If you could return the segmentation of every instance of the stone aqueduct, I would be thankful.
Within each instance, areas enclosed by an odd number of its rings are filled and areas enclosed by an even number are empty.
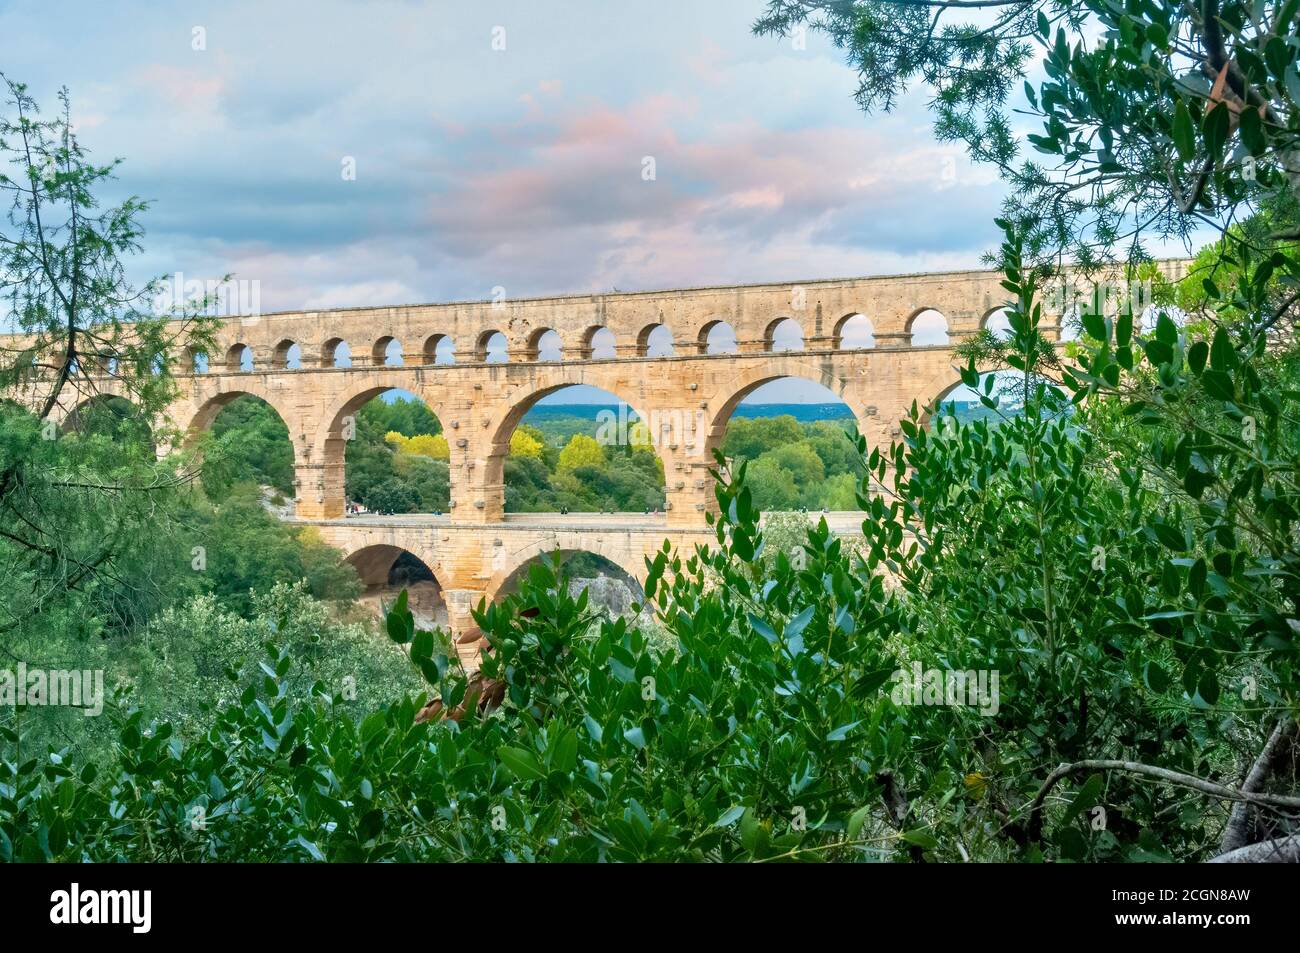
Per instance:
[[[453,632],[470,629],[469,609],[485,596],[490,599],[520,565],[549,549],[584,550],[604,556],[640,580],[645,557],[669,541],[685,550],[712,538],[704,519],[714,499],[708,468],[736,404],[765,382],[793,376],[821,384],[844,400],[871,444],[888,443],[913,401],[925,407],[958,384],[953,347],[976,332],[1006,302],[999,275],[985,270],[778,284],[268,314],[223,320],[206,370],[180,376],[181,397],[169,408],[170,425],[191,436],[208,428],[225,405],[243,393],[261,398],[280,414],[294,444],[296,520],[316,525],[325,539],[343,550],[367,582],[380,582],[403,549],[429,565],[443,591]],[[503,468],[511,433],[535,402],[565,386],[581,384],[612,392],[650,424],[665,471],[666,506],[664,514],[505,514]],[[450,447],[451,502],[448,516],[344,517],[344,454],[350,418],[370,399],[397,388],[420,396],[442,422]],[[947,345],[912,346],[913,321],[930,310],[947,320]],[[871,321],[875,346],[849,349],[842,346],[844,322],[860,313]],[[803,350],[774,351],[774,329],[787,318],[799,323]],[[734,353],[707,354],[708,333],[721,321],[731,326],[737,339]],[[661,325],[673,336],[672,356],[650,357],[651,334]],[[550,330],[560,335],[560,360],[539,361],[540,340]],[[488,341],[498,331],[509,341],[508,362],[488,362]],[[594,338],[604,328],[614,336],[614,357],[596,357]],[[435,363],[444,341],[454,345],[455,363]],[[832,520],[838,529],[853,532],[859,522],[846,513]],[[351,352],[351,367],[333,366],[343,341]],[[401,365],[384,363],[394,341],[402,347]],[[296,344],[301,366],[290,370],[287,357]],[[240,369],[247,350],[252,352],[252,370]],[[1059,338],[1060,314],[1046,332]],[[1162,266],[1175,278],[1182,262]],[[111,394],[111,376],[97,390]]]

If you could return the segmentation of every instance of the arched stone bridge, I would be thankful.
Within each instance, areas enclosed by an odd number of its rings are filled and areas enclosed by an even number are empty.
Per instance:
[[[402,549],[412,552],[433,569],[446,597],[453,630],[468,625],[468,608],[533,555],[554,548],[593,551],[643,578],[643,557],[669,539],[682,546],[711,538],[704,519],[714,499],[708,468],[735,406],[756,388],[778,378],[795,377],[821,384],[845,401],[871,444],[888,443],[911,404],[928,405],[958,384],[953,347],[973,334],[1006,302],[998,272],[959,272],[667,291],[266,314],[222,320],[216,355],[197,357],[195,372],[180,375],[181,396],[169,409],[170,424],[191,437],[209,427],[223,406],[244,393],[263,399],[284,418],[294,447],[296,520],[318,524],[324,538],[346,551],[368,581],[375,581]],[[667,506],[663,515],[505,515],[503,466],[513,428],[537,401],[562,387],[589,384],[615,394],[647,422],[665,468]],[[422,398],[441,421],[450,445],[450,511],[447,516],[344,518],[344,451],[354,413],[375,396],[397,388]],[[948,344],[913,347],[913,322],[933,310],[947,326]],[[844,324],[859,313],[870,321],[875,346],[844,348]],[[778,326],[791,319],[802,331],[802,350],[774,351]],[[709,333],[725,321],[736,337],[734,353],[708,353]],[[490,342],[499,331],[508,344],[508,361],[494,363]],[[665,332],[673,339],[671,356],[651,356]],[[1059,337],[1060,313],[1049,315],[1047,333]],[[540,359],[559,337],[559,360]],[[1170,278],[1181,274],[1183,262],[1162,264]],[[346,343],[352,366],[337,366]],[[838,527],[853,532],[853,521],[837,518]],[[112,378],[105,377],[100,392],[113,392]]]

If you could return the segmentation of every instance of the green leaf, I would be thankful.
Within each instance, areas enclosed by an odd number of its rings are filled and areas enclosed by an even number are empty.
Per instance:
[[[1220,688],[1216,672],[1207,668],[1201,674],[1197,684],[1197,694],[1210,706],[1216,704],[1220,696]]]
[[[846,834],[848,841],[856,840],[871,810],[871,805],[865,805],[854,812],[850,817],[846,827]]]
[[[747,617],[750,624],[753,629],[768,642],[775,645],[779,640],[777,635],[770,625],[752,613],[748,613]]]
[[[922,829],[915,829],[901,833],[901,838],[908,843],[918,846],[926,850],[933,850],[937,845],[937,841],[931,833]]]
[[[1202,383],[1207,394],[1220,400],[1232,402],[1237,397],[1232,378],[1227,372],[1214,370],[1206,370],[1201,376]]]
[[[1216,371],[1227,371],[1236,366],[1236,353],[1230,337],[1225,329],[1221,327],[1215,331],[1210,350],[1210,367]]]
[[[1179,552],[1185,551],[1188,547],[1183,530],[1162,522],[1152,523],[1151,528],[1159,542],[1167,548]]]
[[[503,746],[497,749],[497,755],[500,761],[520,780],[545,780],[546,774],[534,753],[526,749],[515,747]]]
[[[1090,809],[1098,803],[1103,787],[1103,777],[1099,774],[1092,774],[1078,790],[1067,811],[1069,816],[1074,817]]]
[[[1190,113],[1184,101],[1179,100],[1175,108],[1173,123],[1173,138],[1180,157],[1183,161],[1189,161],[1195,157],[1195,133]]]
[[[299,835],[296,840],[299,846],[306,850],[311,858],[319,862],[323,862],[326,860],[325,856],[318,846],[314,843],[305,839],[303,836]]]
[[[1171,683],[1170,677],[1161,665],[1154,661],[1147,661],[1144,666],[1143,675],[1145,683],[1150,690],[1157,693],[1163,693]]]
[[[722,828],[729,827],[742,817],[746,810],[744,806],[733,806],[722,814],[714,823],[714,827]]]
[[[566,774],[571,772],[576,768],[578,759],[578,735],[573,729],[565,729],[557,741],[551,760],[552,769]]]
[[[1101,342],[1106,342],[1109,338],[1106,321],[1100,313],[1087,312],[1082,315],[1082,321],[1085,331],[1093,338]]]
[[[842,725],[834,729],[827,734],[825,740],[829,742],[836,742],[844,740],[850,732],[862,722],[861,720]]]

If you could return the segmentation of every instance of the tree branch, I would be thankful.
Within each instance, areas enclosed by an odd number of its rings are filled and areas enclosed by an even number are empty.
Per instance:
[[[1251,803],[1300,811],[1300,797],[1254,793],[1228,787],[1177,771],[1132,761],[1102,759],[1098,760],[1084,760],[1058,766],[1046,779],[1031,803],[1027,826],[1031,841],[1040,839],[1042,828],[1042,807],[1047,796],[1055,785],[1066,777],[1090,771],[1121,771],[1131,773],[1187,788],[1212,797],[1235,801],[1246,801]]]

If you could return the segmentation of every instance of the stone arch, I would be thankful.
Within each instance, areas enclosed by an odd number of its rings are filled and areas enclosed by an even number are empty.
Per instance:
[[[493,328],[482,331],[475,340],[474,360],[479,363],[509,363],[509,344],[508,337],[498,329]]]
[[[184,351],[188,365],[185,373],[198,375],[208,373],[210,369],[210,357],[205,349],[193,347],[186,347]]]
[[[708,322],[701,327],[697,339],[698,353],[703,354],[733,354],[739,352],[738,336],[733,325],[728,321],[721,319],[716,319]],[[725,338],[729,334],[729,341]]]
[[[945,346],[951,341],[951,325],[946,315],[931,306],[924,306],[917,309],[909,316],[904,325],[904,333],[908,335],[911,346]],[[925,341],[918,343],[917,338],[918,334],[926,338],[933,336],[937,339],[941,331],[943,341]]]
[[[1010,336],[1010,331],[1007,314],[1008,309],[1006,305],[999,305],[988,310],[979,320],[979,327],[988,331],[1003,340]]]
[[[836,323],[833,330],[833,346],[835,350],[870,348],[875,347],[875,325],[868,316],[860,312],[851,312],[841,317]]]
[[[384,335],[377,339],[372,346],[371,353],[371,363],[376,366],[403,366],[404,358],[400,341],[392,335]]]
[[[338,336],[325,341],[321,349],[321,367],[351,367],[351,349],[347,342]]]
[[[197,408],[185,423],[182,432],[183,445],[191,445],[200,435],[211,427],[216,418],[226,406],[241,396],[251,396],[266,403],[287,426],[294,449],[296,459],[300,453],[300,444],[304,435],[294,433],[294,416],[287,414],[272,395],[257,388],[241,388],[220,392],[198,402]]]
[[[550,362],[563,360],[563,340],[559,332],[552,328],[546,327],[541,327],[534,330],[528,337],[526,355],[528,360],[535,362],[540,361]]]
[[[923,426],[928,426],[933,414],[950,395],[963,385],[959,368],[953,366],[932,376],[919,388],[915,398],[920,415],[920,421]],[[989,374],[1008,370],[1005,366],[1000,367],[989,363],[979,363],[976,368],[981,380]]]
[[[428,554],[397,543],[380,543],[364,541],[359,544],[343,547],[345,561],[355,567],[364,585],[383,585],[387,583],[388,573],[395,563],[403,554],[407,554],[424,564],[441,588],[440,574],[443,570],[439,563]]]
[[[293,369],[295,365],[301,366],[302,347],[292,339],[285,338],[276,345],[273,354],[273,369]]]
[[[439,363],[450,364],[455,362],[452,353],[454,349],[454,341],[448,334],[436,333],[431,335],[425,340],[422,350],[422,362],[426,365],[434,365]]]
[[[727,424],[741,401],[759,387],[770,382],[787,378],[796,378],[815,383],[834,393],[852,412],[860,431],[870,433],[876,424],[867,413],[868,408],[859,405],[857,395],[850,392],[851,380],[837,375],[824,365],[803,360],[784,359],[765,362],[763,366],[748,369],[732,378],[715,393],[714,398],[708,401],[709,408],[703,443],[703,458],[711,461],[714,450],[720,447],[725,436]]]
[[[444,412],[425,390],[420,388],[412,390],[410,378],[380,373],[373,373],[365,376],[362,380],[351,382],[352,386],[334,399],[320,418],[321,426],[316,435],[316,446],[320,447],[331,439],[342,437],[344,419],[355,414],[372,399],[390,391],[399,390],[414,393],[441,422],[445,417]]]
[[[441,406],[422,388],[412,389],[411,379],[395,368],[388,374],[378,368],[358,381],[350,381],[351,387],[334,399],[319,418],[320,424],[311,447],[312,457],[324,471],[321,495],[328,516],[344,515],[346,450],[348,441],[345,425],[349,417],[353,418],[370,401],[390,391],[406,391],[414,394],[441,423],[449,419]],[[454,460],[457,452],[456,442],[451,432],[443,430],[451,444],[451,453]],[[453,477],[451,493],[454,502],[456,490]]]
[[[502,588],[524,567],[538,558],[554,552],[569,553],[584,552],[599,556],[618,567],[639,585],[644,586],[646,571],[644,564],[644,554],[620,551],[607,541],[597,538],[590,534],[566,533],[535,541],[516,550],[505,554],[502,567],[498,568],[485,586],[485,596],[489,602],[495,601],[501,593]]]
[[[613,331],[607,325],[596,325],[588,328],[582,334],[579,352],[582,360],[601,359],[612,359],[617,357],[617,340]]]
[[[673,356],[675,352],[675,339],[670,328],[661,322],[655,322],[644,326],[637,336],[637,355],[641,357],[658,357]],[[664,334],[658,334],[661,328]],[[667,353],[651,353],[665,351]]]
[[[225,360],[226,370],[231,373],[236,373],[254,370],[253,349],[246,343],[238,342],[231,345],[227,350]],[[248,368],[244,366],[247,357]]]
[[[94,408],[100,406],[113,409],[119,417],[129,417],[143,425],[149,432],[150,442],[156,446],[154,435],[156,422],[141,415],[139,407],[120,394],[106,393],[93,393],[80,400],[63,416],[58,428],[65,433],[75,433],[82,425],[85,414]]]
[[[780,316],[769,323],[764,332],[764,351],[779,353],[787,351],[801,351],[805,349],[805,339],[802,325],[794,318],[787,316]],[[797,330],[798,338],[798,347],[785,345],[793,342],[792,330]],[[778,342],[778,335],[786,339]]]
[[[505,460],[509,452],[511,437],[528,412],[547,396],[570,387],[585,385],[595,387],[612,395],[628,408],[628,421],[633,414],[642,422],[649,422],[655,419],[624,398],[614,389],[618,383],[583,378],[582,369],[578,367],[569,373],[559,374],[524,394],[518,394],[511,397],[506,408],[495,417],[486,429],[491,438],[485,444],[486,457],[474,462],[483,468],[482,486],[486,496],[494,497],[484,499],[484,508],[490,512],[504,512],[505,494]],[[662,464],[665,457],[657,444],[654,451]]]
[[[429,615],[433,624],[446,626],[447,622],[446,584],[443,579],[443,568],[426,554],[404,546],[391,543],[365,543],[345,550],[345,561],[355,569],[365,589],[365,595],[371,597],[405,589],[408,594],[408,607],[418,615]]]

